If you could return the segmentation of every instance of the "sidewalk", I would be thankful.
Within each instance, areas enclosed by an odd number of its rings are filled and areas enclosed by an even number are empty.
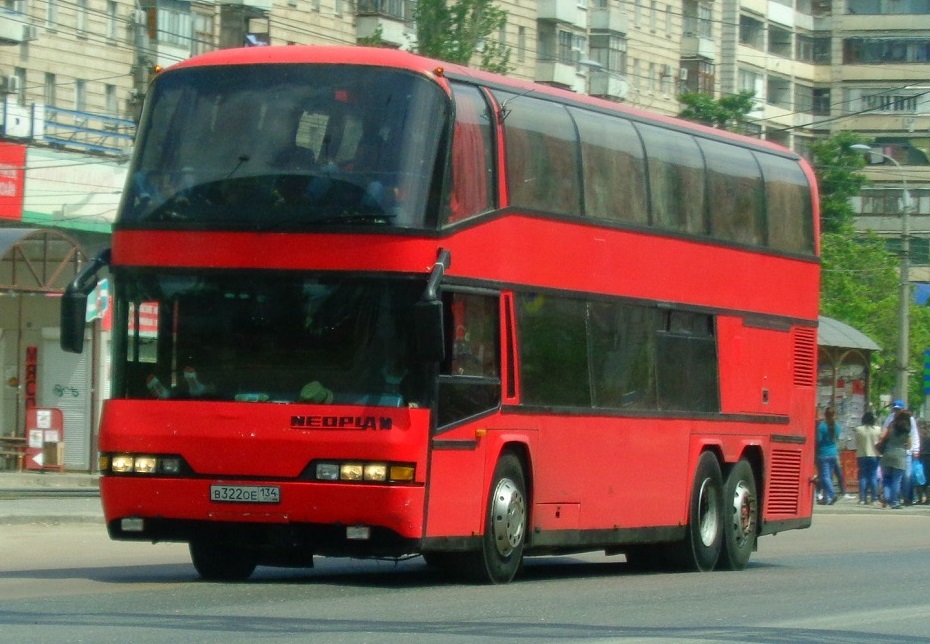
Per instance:
[[[98,478],[96,474],[47,472],[15,472],[1,471],[0,476],[0,524],[11,525],[38,523],[96,523],[103,526],[103,515],[99,497]]]

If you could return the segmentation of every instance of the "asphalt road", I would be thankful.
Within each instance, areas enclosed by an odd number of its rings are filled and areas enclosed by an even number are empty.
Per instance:
[[[416,558],[401,563],[318,558],[315,569],[259,568],[247,584],[217,584],[198,581],[183,544],[111,543],[101,523],[85,522],[0,524],[0,641],[33,642],[239,642],[518,642],[930,642],[926,616],[930,611],[930,508],[916,508],[903,512],[861,509],[853,503],[818,509],[812,528],[764,537],[747,570],[739,572],[643,574],[628,569],[622,557],[606,557],[601,554],[530,559],[518,580],[506,586],[471,586],[444,579]]]

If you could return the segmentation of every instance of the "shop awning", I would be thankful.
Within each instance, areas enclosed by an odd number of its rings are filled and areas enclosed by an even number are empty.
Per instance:
[[[54,229],[26,228],[0,228],[0,291],[47,293],[61,293],[87,260],[86,254],[77,242],[68,236]]]

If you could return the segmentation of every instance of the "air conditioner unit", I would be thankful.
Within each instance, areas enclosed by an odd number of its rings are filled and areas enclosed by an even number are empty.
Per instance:
[[[28,25],[23,25],[23,41],[35,41],[38,37],[38,27],[34,25],[30,25],[26,24]]]
[[[681,81],[686,81],[688,78],[688,68],[680,68],[679,73],[679,77]]]
[[[9,94],[17,94],[20,90],[20,78],[15,75],[4,76],[2,82],[2,92]]]
[[[131,15],[132,23],[136,25],[143,25],[147,24],[147,15],[145,10],[141,9],[134,9]]]

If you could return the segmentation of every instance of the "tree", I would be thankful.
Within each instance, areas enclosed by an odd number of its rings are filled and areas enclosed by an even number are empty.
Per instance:
[[[747,116],[753,109],[754,92],[744,91],[737,94],[724,96],[719,99],[715,99],[709,95],[698,92],[690,92],[679,95],[678,100],[686,106],[679,112],[680,117],[717,128],[738,132],[742,132],[747,120]]]
[[[479,56],[479,67],[488,71],[506,74],[509,70],[510,49],[501,43],[497,35],[506,24],[508,13],[494,6],[493,0],[419,0],[414,13],[417,29],[417,53],[441,60],[468,66],[475,56]]]
[[[825,233],[837,233],[853,226],[854,213],[850,199],[860,193],[865,180],[860,171],[866,164],[862,153],[851,149],[851,145],[863,142],[857,133],[844,131],[827,138],[817,140],[811,145],[812,161],[820,192],[820,215],[821,231]]]

